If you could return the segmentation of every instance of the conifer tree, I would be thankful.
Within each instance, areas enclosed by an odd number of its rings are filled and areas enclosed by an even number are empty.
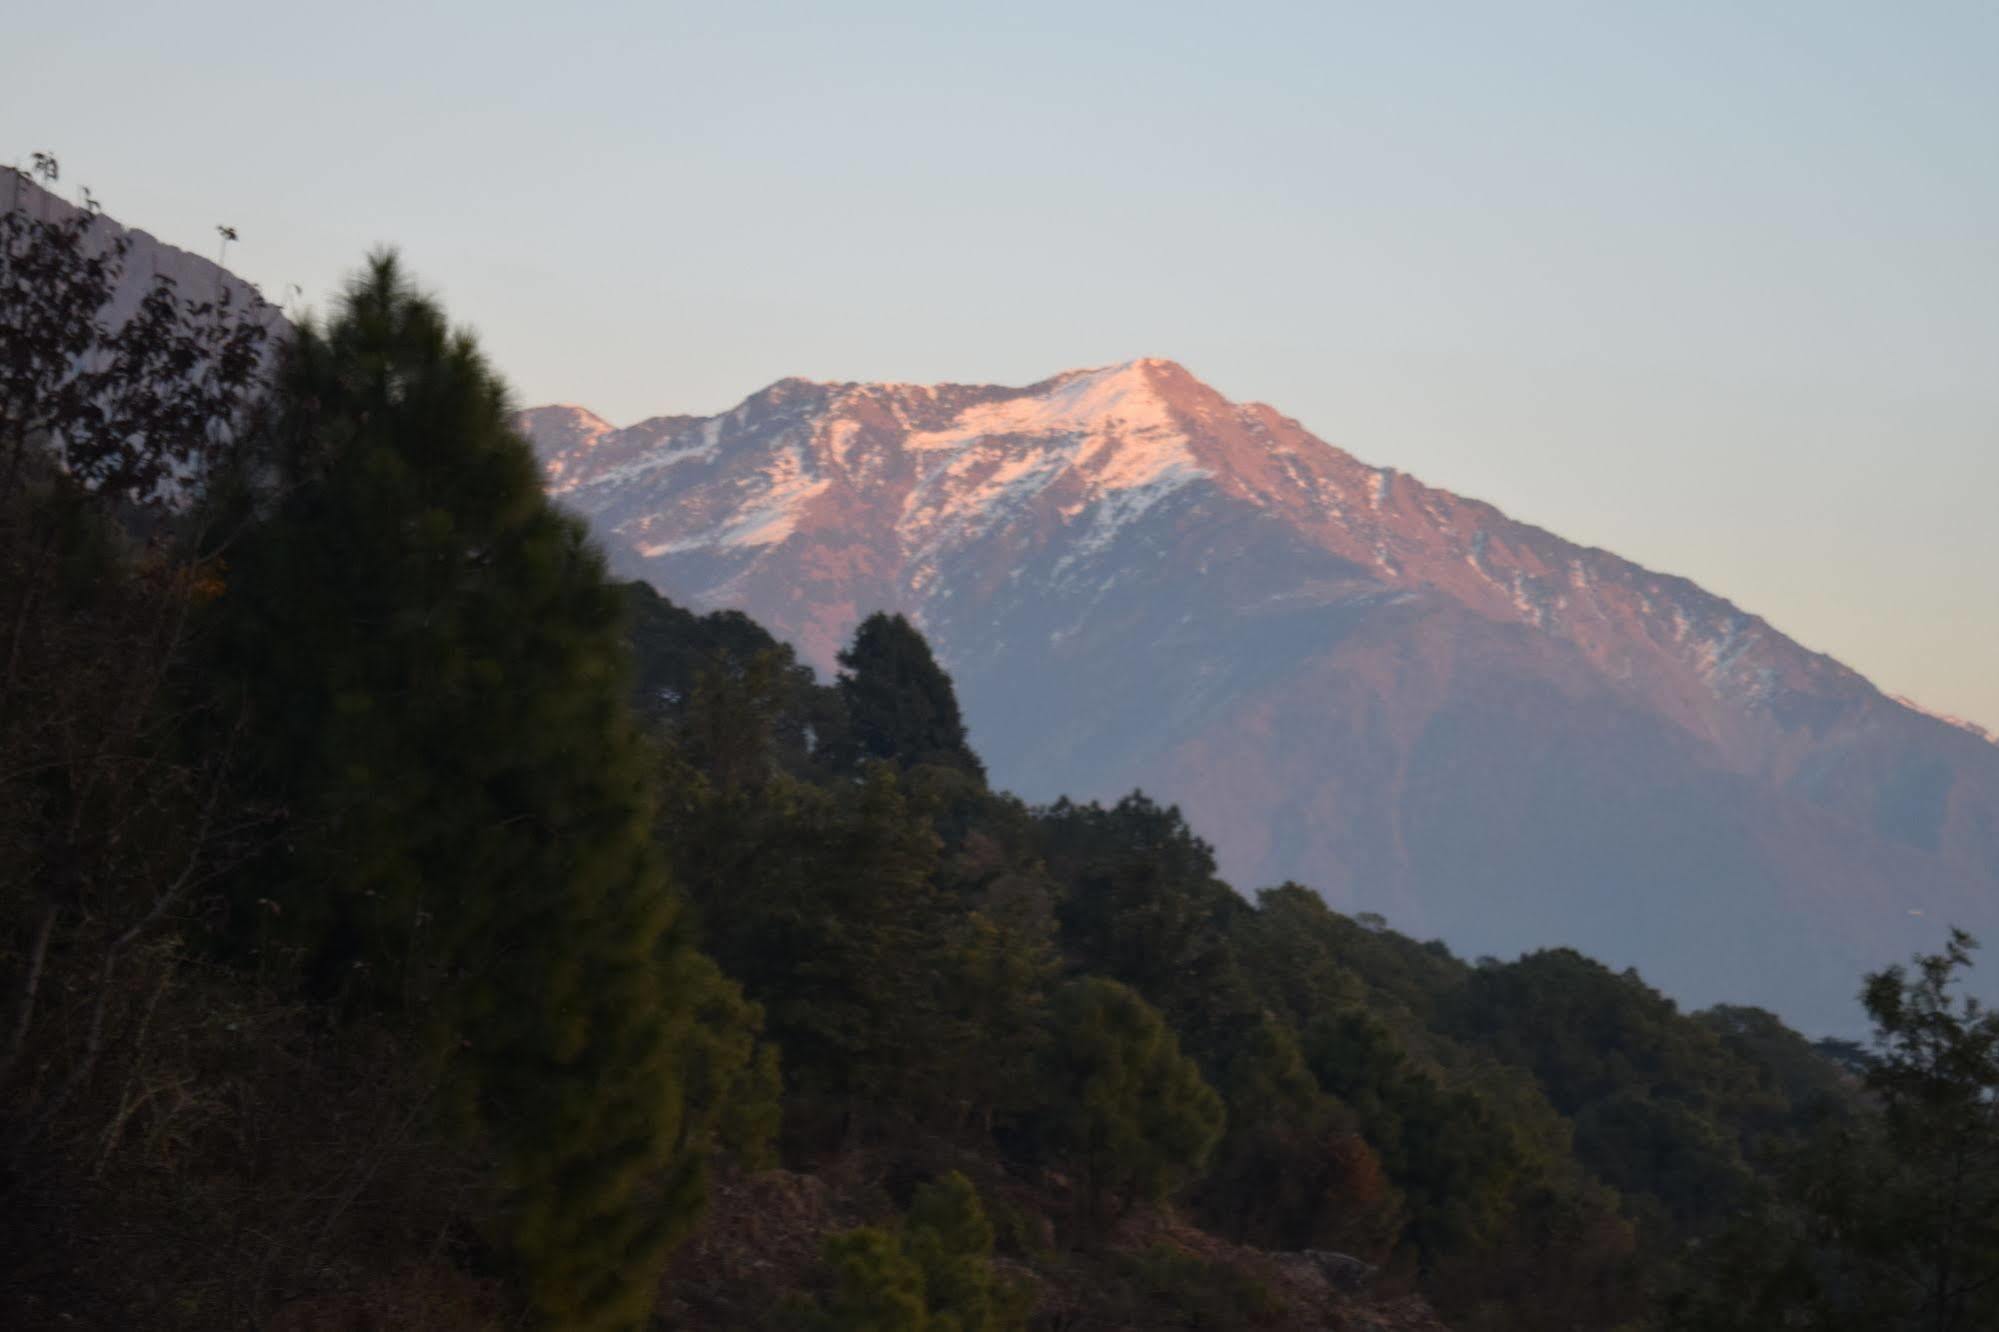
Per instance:
[[[935,1118],[953,1089],[940,1071],[962,1041],[938,990],[953,945],[946,919],[947,903],[935,886],[939,841],[888,763],[871,763],[860,779],[819,788],[778,773],[759,784],[720,785],[685,760],[690,736],[697,744],[709,727],[696,707],[667,755],[671,799],[660,827],[680,878],[703,917],[704,938],[723,967],[761,1004],[784,1056],[795,1124],[810,1103],[825,1114],[822,1129],[837,1136],[878,1118]]]
[[[1227,1127],[1206,1177],[1197,1188],[1197,1202],[1216,1228],[1239,1241],[1273,1249],[1334,1249],[1376,1259],[1394,1244],[1401,1228],[1401,1201],[1374,1153],[1358,1137],[1352,1116],[1320,1089],[1291,1030],[1268,1014],[1247,1029],[1219,1084],[1227,1107]]]
[[[1448,1087],[1413,1061],[1399,1039],[1379,1020],[1359,1010],[1328,1015],[1314,1022],[1304,1035],[1308,1063],[1322,1086],[1350,1107],[1398,1188],[1406,1195],[1410,1212],[1409,1237],[1426,1260],[1490,1240],[1506,1219],[1512,1190],[1523,1171],[1520,1149],[1508,1125],[1497,1121],[1479,1096]]]
[[[681,1079],[703,1069],[712,1101],[753,1061],[753,1015],[695,960],[652,837],[652,769],[631,717],[619,595],[579,525],[547,503],[528,446],[512,431],[506,393],[472,344],[382,256],[372,260],[329,325],[300,329],[282,368],[258,526],[237,552],[218,627],[220,665],[238,679],[261,736],[259,781],[291,807],[290,853],[244,884],[238,906],[279,923],[319,991],[429,1028],[451,1060],[464,1107],[500,1153],[511,1190],[510,1241],[529,1300],[544,1323],[569,1328],[634,1326],[648,1314],[661,1256],[698,1210],[707,1147],[688,1122],[716,1109],[690,1104]],[[704,1036],[708,1021],[733,1023],[737,1039]]]
[[[1060,802],[1041,819],[1042,841],[1051,871],[1065,884],[1059,911],[1064,949],[1088,968],[1131,986],[1162,1013],[1211,1077],[1219,1077],[1247,1028],[1254,1025],[1259,1008],[1241,972],[1231,937],[1233,920],[1247,912],[1246,903],[1217,877],[1211,848],[1191,831],[1178,808],[1159,805],[1136,791],[1109,808]]]
[[[863,1227],[834,1234],[823,1245],[822,1262],[831,1274],[831,1289],[820,1304],[807,1307],[799,1322],[811,1332],[928,1332],[929,1323],[922,1268],[904,1252],[895,1232],[877,1227]]]
[[[969,747],[952,681],[936,662],[924,637],[904,616],[877,612],[858,626],[851,644],[839,654],[839,690],[845,701],[850,734],[846,739],[854,760],[887,759],[905,768],[927,764],[956,767],[983,779],[983,765]]]
[[[997,1275],[990,1264],[995,1234],[972,1183],[955,1170],[919,1187],[900,1227],[869,1226],[836,1233],[822,1245],[821,1264],[826,1289],[817,1298],[792,1301],[792,1322],[813,1332],[1015,1332],[1025,1324],[1032,1292]]]
[[[913,1199],[906,1220],[903,1247],[923,1272],[931,1332],[1010,1332],[1023,1323],[1029,1302],[1028,1293],[997,1277],[990,1262],[996,1236],[975,1188],[965,1176],[953,1170],[920,1188]]]
[[[1059,990],[1052,1005],[1052,1034],[1045,1055],[1046,1112],[1042,1139],[1077,1172],[1085,1221],[1093,1226],[1114,1219],[1134,1202],[1160,1200],[1200,1175],[1224,1128],[1224,1106],[1157,1012],[1131,989],[1114,981],[1086,977]]]

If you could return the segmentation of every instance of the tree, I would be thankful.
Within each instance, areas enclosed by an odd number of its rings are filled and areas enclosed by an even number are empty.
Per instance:
[[[1133,1202],[1161,1200],[1200,1175],[1224,1128],[1224,1107],[1156,1010],[1128,987],[1105,979],[1084,978],[1057,992],[1051,1011],[1051,1038],[1044,1053],[1044,1143],[1076,1174],[1082,1220],[1091,1229],[1122,1214]]]
[[[1999,1013],[1986,1010],[1977,998],[1957,992],[1961,972],[1970,968],[1976,942],[1962,930],[1953,930],[1942,953],[1916,959],[1914,974],[1898,966],[1869,976],[1862,998],[1876,1026],[1877,1061],[1866,1077],[1866,1086],[1879,1097],[1889,1161],[1866,1207],[1873,1223],[1861,1229],[1860,1264],[1871,1280],[1903,1288],[1916,1325],[1941,1331],[1993,1326],[1999,1319]]]
[[[44,464],[53,463],[70,484],[102,501],[107,509],[154,508],[192,486],[197,494],[220,451],[232,442],[242,414],[259,389],[272,327],[267,307],[246,309],[226,284],[210,296],[184,296],[170,277],[156,275],[128,315],[113,317],[131,240],[102,223],[96,203],[76,208],[39,189],[16,169],[0,169],[9,198],[0,216],[0,458],[0,485],[12,490]],[[48,183],[55,181],[54,159],[37,153],[38,168]]]
[[[917,1189],[907,1215],[902,1245],[923,1272],[930,1332],[1008,1332],[1024,1324],[1028,1294],[995,1275],[990,1261],[995,1235],[975,1188],[965,1176],[953,1170]]]
[[[1449,1087],[1414,1061],[1386,1025],[1360,1010],[1322,1016],[1304,1034],[1308,1063],[1322,1086],[1353,1110],[1367,1142],[1378,1152],[1392,1180],[1407,1197],[1410,1216],[1408,1236],[1427,1263],[1442,1255],[1491,1242],[1506,1219],[1525,1162],[1512,1132],[1476,1094]]]
[[[1864,1079],[1879,1112],[1861,1118],[1834,1120],[1789,1160],[1781,1196],[1702,1253],[1698,1280],[1677,1299],[1673,1325],[1708,1332],[1777,1325],[1960,1332],[1999,1325],[1999,1016],[1959,990],[1977,943],[1961,931],[1953,930],[1942,952],[1868,976],[1862,997],[1875,1026],[1874,1054]]]
[[[1196,1193],[1203,1212],[1221,1232],[1240,1242],[1281,1250],[1333,1249],[1377,1260],[1392,1247],[1401,1230],[1400,1199],[1374,1153],[1357,1137],[1355,1119],[1320,1089],[1290,1028],[1267,1013],[1246,1032],[1220,1083],[1227,1107],[1227,1126],[1212,1165]]]
[[[811,669],[796,662],[794,652],[737,610],[697,615],[673,604],[645,583],[623,585],[636,668],[635,699],[642,713],[680,733],[690,761],[723,787],[761,780],[776,769],[800,776],[817,771],[817,754],[843,727],[837,690],[816,684]]]
[[[1039,832],[1051,872],[1064,886],[1059,912],[1064,950],[1086,969],[1127,983],[1163,1012],[1211,1077],[1219,1077],[1246,1031],[1257,1022],[1259,1009],[1240,971],[1231,937],[1233,920],[1249,908],[1216,874],[1212,849],[1192,832],[1177,807],[1161,806],[1136,791],[1109,808],[1060,802],[1042,813]]]
[[[544,1321],[570,1328],[633,1326],[648,1313],[662,1256],[699,1210],[708,1143],[687,1122],[711,1111],[691,1102],[683,1079],[699,1067],[709,1096],[721,1096],[754,1055],[753,1015],[687,955],[692,946],[653,839],[653,770],[631,714],[620,596],[580,526],[547,503],[529,447],[512,431],[506,393],[467,335],[454,333],[386,255],[373,259],[328,325],[301,327],[286,354],[266,450],[267,481],[248,495],[256,523],[236,553],[231,594],[219,604],[217,669],[235,681],[257,727],[255,782],[285,799],[293,814],[287,852],[239,884],[238,911],[263,923],[251,941],[297,950],[316,993],[430,1030],[463,1109],[496,1147],[511,1189],[507,1237],[531,1303]],[[737,1038],[704,1036],[708,1019],[733,1023]]]
[[[1848,1041],[1809,1041],[1766,1010],[1749,1006],[1715,1005],[1694,1015],[1695,1021],[1719,1034],[1724,1042],[1739,1058],[1759,1069],[1774,1095],[1775,1118],[1766,1127],[1794,1130],[1824,1117],[1852,1114],[1860,1107],[1860,1076],[1841,1059],[1842,1047],[1862,1052],[1863,1057],[1855,1067],[1863,1071],[1868,1063],[1863,1047]]]
[[[929,1325],[922,1268],[904,1252],[895,1232],[877,1227],[862,1227],[832,1235],[824,1243],[821,1260],[830,1277],[830,1290],[798,1320],[813,1332],[927,1332]]]
[[[845,702],[850,733],[845,741],[854,760],[886,759],[904,768],[928,764],[958,768],[983,779],[983,765],[969,747],[952,682],[936,662],[925,639],[903,616],[877,612],[860,624],[850,645],[839,654],[838,688]]]
[[[1590,1104],[1574,1120],[1577,1153],[1592,1164],[1606,1183],[1628,1193],[1657,1201],[1677,1233],[1694,1233],[1714,1225],[1714,1219],[1731,1216],[1749,1199],[1754,1180],[1734,1145],[1715,1124],[1677,1101],[1656,1099],[1634,1090],[1623,1090]]]
[[[937,1074],[957,1038],[938,989],[950,942],[945,926],[945,903],[932,882],[939,854],[934,833],[911,807],[891,766],[874,763],[861,779],[820,788],[779,774],[760,786],[721,789],[671,751],[667,754],[669,799],[658,828],[701,918],[705,940],[720,964],[766,1012],[769,1030],[785,1052],[791,1127],[806,1130],[808,1117],[820,1118],[814,1136],[846,1136],[879,1119],[928,1119],[951,1090]]]
[[[1575,1121],[1577,1158],[1606,1182],[1653,1208],[1653,1228],[1674,1242],[1721,1227],[1746,1200],[1753,1180],[1745,1155],[1765,1133],[1795,1119],[1782,1082],[1756,1059],[1754,1043],[1726,1036],[1729,1023],[1690,1019],[1632,972],[1617,973],[1569,949],[1549,949],[1472,971],[1451,1019],[1463,1038],[1536,1075],[1554,1106]]]
[[[20,1169],[97,1071],[102,1056],[164,973],[135,980],[137,954],[187,921],[254,815],[224,797],[234,720],[217,720],[221,741],[204,753],[187,743],[194,718],[210,706],[190,677],[189,631],[197,609],[223,589],[216,534],[190,518],[255,405],[268,333],[262,309],[244,308],[226,288],[211,298],[186,297],[159,277],[121,318],[117,308],[130,240],[103,222],[94,205],[76,209],[9,170],[0,220],[0,921],[0,970],[9,976],[6,1024],[0,1031],[0,1098],[9,1166]],[[35,155],[44,182],[55,181],[54,159]]]
[[[956,1043],[945,1051],[941,1073],[954,1094],[959,1121],[990,1130],[996,1121],[1029,1109],[1034,1098],[1034,1070],[1046,1032],[1046,1004],[1055,961],[1046,923],[1002,891],[996,891],[979,907],[952,920],[949,950],[943,960],[947,1015]]]
[[[1015,1332],[1024,1325],[1030,1293],[998,1277],[990,1266],[994,1235],[975,1188],[962,1174],[951,1172],[920,1186],[900,1227],[867,1226],[834,1234],[821,1247],[822,1291],[818,1298],[793,1301],[794,1321],[815,1332]]]

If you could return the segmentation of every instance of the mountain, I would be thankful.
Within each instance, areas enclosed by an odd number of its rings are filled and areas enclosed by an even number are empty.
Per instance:
[[[1330,446],[1269,406],[1230,402],[1173,362],[1151,359],[1059,375],[1028,387],[778,382],[717,417],[659,416],[621,429],[575,405],[524,412],[554,494],[594,524],[619,568],[698,608],[739,607],[790,639],[823,670],[859,617],[881,607],[910,614],[956,676],[974,738],[999,783],[1033,798],[1114,796],[1136,786],[1183,806],[1238,884],[1302,880],[1347,911],[1373,911],[1474,955],[1567,943],[1640,972],[1684,1001],[1760,1003],[1811,1029],[1850,1033],[1859,1023],[1853,976],[1936,944],[1947,922],[1999,938],[1999,744],[1887,697],[1856,673],[1692,583],[1574,543]]]
[[[209,300],[225,295],[236,309],[252,311],[277,335],[289,326],[279,308],[264,299],[256,287],[214,261],[169,244],[141,229],[126,226],[100,212],[89,225],[88,244],[98,247],[122,239],[127,245],[123,268],[109,305],[99,314],[102,321],[113,328],[123,324],[159,280],[169,281],[182,299]],[[0,193],[8,210],[18,206],[31,217],[60,222],[75,218],[85,210],[48,189],[18,168],[0,168]]]

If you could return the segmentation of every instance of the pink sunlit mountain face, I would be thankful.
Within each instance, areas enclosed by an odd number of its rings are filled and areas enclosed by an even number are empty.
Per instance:
[[[696,608],[739,607],[788,638],[823,672],[857,620],[878,608],[911,614],[955,675],[977,745],[999,783],[1031,798],[1114,797],[1135,787],[1180,804],[1241,887],[1298,879],[1346,910],[1371,910],[1474,955],[1566,943],[1641,973],[1685,1001],[1762,1003],[1811,1030],[1852,1031],[1858,972],[1936,946],[1947,923],[1999,937],[1999,744],[1902,703],[1717,596],[1341,452],[1266,405],[1232,403],[1172,362],[1142,360],[1059,375],[1029,387],[778,382],[718,417],[659,417],[620,429],[573,405],[524,412],[553,493],[592,522],[619,569]]]

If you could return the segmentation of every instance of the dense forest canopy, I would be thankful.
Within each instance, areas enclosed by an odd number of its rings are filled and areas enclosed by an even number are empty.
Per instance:
[[[1030,806],[988,786],[948,678],[908,620],[864,619],[827,684],[745,616],[688,612],[645,585],[613,583],[579,523],[548,502],[496,371],[386,254],[369,261],[333,312],[267,347],[265,330],[224,299],[159,285],[133,321],[104,320],[123,254],[89,223],[13,207],[0,229],[0,966],[8,987],[0,1057],[1,1316],[17,1327],[646,1327],[889,1329],[1336,1327],[1571,1328],[1992,1327],[1999,1293],[1999,1021],[1959,995],[1971,940],[1865,982],[1877,1047],[1817,1046],[1755,1008],[1684,1013],[1638,978],[1562,949],[1474,962],[1332,909],[1306,885],[1238,893],[1180,813],[1137,792],[1113,804]]]

